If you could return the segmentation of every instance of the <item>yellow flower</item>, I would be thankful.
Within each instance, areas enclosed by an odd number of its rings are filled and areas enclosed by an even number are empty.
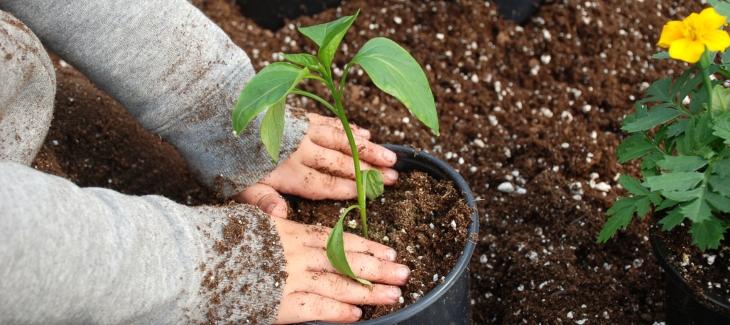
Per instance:
[[[664,48],[668,48],[670,57],[691,63],[696,63],[700,58],[704,51],[706,46],[709,51],[723,51],[730,46],[730,35],[720,28],[727,25],[725,16],[717,14],[713,8],[706,8],[699,14],[693,13],[682,21],[670,21],[663,28],[660,39],[657,45]]]

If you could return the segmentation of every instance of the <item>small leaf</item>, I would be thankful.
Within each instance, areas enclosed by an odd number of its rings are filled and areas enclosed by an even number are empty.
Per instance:
[[[707,202],[714,210],[721,211],[726,213],[730,213],[730,198],[707,191],[705,193],[705,198]]]
[[[701,251],[705,251],[707,249],[718,249],[720,242],[724,237],[724,228],[721,221],[717,218],[713,216],[709,216],[707,219],[697,222],[693,222],[690,230],[689,231],[692,235],[692,244],[696,244]]]
[[[722,112],[730,110],[730,89],[725,88],[721,85],[716,85],[712,90],[712,109],[717,112]]]
[[[288,63],[278,62],[266,67],[253,77],[244,88],[233,110],[233,125],[235,134],[240,134],[255,116],[271,105],[279,101],[283,98],[298,84],[301,79],[309,73],[307,68],[303,69]]]
[[[643,101],[647,102],[656,101],[668,103],[672,103],[674,99],[671,92],[672,79],[668,77],[656,81],[646,90],[647,98]]]
[[[668,131],[667,136],[670,137],[675,137],[685,132],[687,128],[689,121],[689,119],[685,118],[678,118],[676,122],[671,123],[668,127]]]
[[[633,159],[641,157],[652,151],[656,149],[652,142],[645,138],[643,134],[637,133],[628,137],[621,142],[617,149],[618,162],[623,163]]]
[[[635,197],[623,197],[618,199],[610,209],[605,214],[611,216],[604,225],[604,226],[599,235],[597,241],[599,243],[604,243],[614,236],[617,230],[621,228],[625,228],[631,220],[636,209],[636,202],[640,200]]]
[[[669,199],[665,199],[655,208],[655,212],[658,211],[660,211],[670,207],[674,206],[679,202]],[[651,193],[656,193],[654,192],[653,192]]]
[[[679,207],[680,212],[686,217],[693,221],[693,223],[698,222],[702,222],[712,217],[712,212],[710,207],[704,199],[704,194],[702,196],[692,201],[681,204]]]
[[[662,191],[661,194],[666,198],[673,201],[678,202],[685,202],[699,197],[703,195],[703,188],[696,188],[691,190],[681,191]]]
[[[708,181],[710,188],[714,191],[726,197],[730,197],[730,182],[726,179],[719,177],[715,175],[709,175]]]
[[[657,105],[648,111],[648,115],[633,122],[622,126],[622,130],[626,132],[635,132],[648,130],[658,125],[673,119],[683,114],[681,111],[671,108],[669,104],[664,103]]]
[[[726,145],[730,145],[730,111],[725,112],[716,118],[713,128],[714,130],[714,135],[723,139]]]
[[[650,206],[651,202],[649,198],[645,196],[637,200],[635,204],[636,204],[636,215],[641,218],[643,218],[649,211]]]
[[[341,215],[338,221],[332,230],[328,238],[326,250],[326,254],[330,262],[333,266],[336,269],[341,273],[365,285],[372,287],[372,283],[366,280],[357,277],[352,270],[347,260],[344,245],[344,241],[343,222],[344,218],[348,212],[358,206],[351,206]]]
[[[285,59],[294,63],[305,67],[313,71],[321,71],[321,66],[316,56],[309,54],[281,54]]]
[[[284,96],[280,101],[270,106],[265,115],[261,125],[260,132],[261,139],[265,146],[274,163],[278,160],[280,145],[284,132],[286,99]]]
[[[683,214],[679,212],[679,209],[674,209],[669,211],[666,216],[658,221],[662,226],[662,231],[668,231],[672,229],[676,226],[681,224],[685,218]]]
[[[385,92],[395,97],[400,101],[421,121],[439,136],[439,127],[437,113],[434,100],[427,77],[418,62],[404,49],[390,39],[379,37],[368,41],[353,58],[351,63],[360,65],[368,74],[376,86]]]
[[[708,162],[704,159],[700,157],[694,156],[665,156],[663,160],[657,161],[657,165],[664,170],[674,171],[679,172],[693,172],[705,166]]]
[[[619,183],[630,193],[634,195],[649,195],[650,191],[643,186],[640,182],[629,175],[624,174],[619,176]]]
[[[712,163],[711,167],[712,169],[712,173],[718,175],[723,178],[730,177],[730,160],[724,159],[722,160],[718,160]]]
[[[705,104],[708,103],[708,96],[706,91],[702,90],[703,91],[694,92],[692,95],[692,99],[689,106],[691,112],[695,114],[700,114],[704,109]],[[702,78],[702,74],[698,73],[694,78]]]
[[[643,185],[649,188],[653,191],[682,191],[694,188],[703,178],[703,174],[691,172],[675,172],[671,173],[647,177]]]
[[[679,92],[679,99],[683,100],[686,97],[690,94],[690,92],[694,91],[699,84],[703,82],[703,77],[701,73],[695,74],[688,82],[680,81],[680,78],[685,77],[689,77],[696,70],[692,68],[685,71],[677,80],[677,84],[681,86]],[[704,92],[701,93],[704,93],[700,96],[696,93],[691,96],[693,96],[692,100],[697,101],[704,100],[706,97]],[[675,93],[677,92],[673,90]]]
[[[318,55],[324,67],[328,69],[331,65],[335,54],[339,46],[347,31],[352,25],[359,13],[359,9],[353,16],[346,16],[331,22],[308,27],[303,27],[297,28],[300,32],[314,41],[319,46]]]
[[[653,59],[669,59],[672,57],[670,57],[668,52],[660,52],[653,55],[652,56]]]
[[[730,3],[729,3],[725,0],[707,0],[707,3],[715,9],[715,10],[719,15],[727,17],[726,22],[730,23]],[[723,52],[723,54],[723,60],[725,57]]]
[[[362,170],[363,185],[365,188],[366,197],[371,200],[376,198],[380,196],[384,191],[384,185],[380,171],[375,169]]]

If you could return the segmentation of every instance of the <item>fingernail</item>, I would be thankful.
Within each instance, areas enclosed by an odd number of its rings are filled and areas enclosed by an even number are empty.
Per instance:
[[[398,176],[398,172],[392,169],[388,169],[385,173],[388,180],[393,181],[393,182],[397,180]]]
[[[276,208],[276,204],[271,204],[269,205],[268,205],[264,211],[265,213],[270,214],[271,214],[272,211]]]
[[[389,299],[393,301],[398,301],[399,297],[401,297],[401,290],[397,287],[390,287],[386,289],[386,297]]]
[[[382,158],[388,162],[393,163],[396,161],[396,155],[392,151],[386,150],[382,152]]]
[[[360,308],[356,307],[352,307],[352,312],[355,317],[359,319],[362,315],[362,312]]]
[[[408,279],[410,274],[410,270],[405,266],[401,266],[397,269],[396,274],[397,278],[402,282],[406,283]]]
[[[395,250],[391,249],[390,249],[385,252],[385,255],[389,262],[390,260],[391,262],[396,260],[397,254]]]
[[[357,129],[355,133],[361,137],[365,138],[369,138],[370,136],[370,131],[366,129]]]

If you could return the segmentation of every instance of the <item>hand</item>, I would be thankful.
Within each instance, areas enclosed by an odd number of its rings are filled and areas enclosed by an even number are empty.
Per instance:
[[[306,134],[296,151],[284,162],[260,181],[232,198],[238,202],[256,205],[269,215],[286,218],[287,214],[286,202],[279,193],[291,194],[310,199],[350,199],[357,196],[353,161],[345,132],[339,120],[309,113],[309,126]],[[381,171],[385,185],[393,185],[397,179],[398,173],[389,167],[393,166],[397,159],[394,153],[370,141],[370,131],[351,125],[356,141],[362,170],[376,168]]]
[[[286,260],[286,270],[288,274],[281,303],[275,324],[294,323],[317,320],[332,322],[355,322],[361,317],[362,311],[354,305],[360,304],[377,305],[394,304],[398,302],[401,292],[397,286],[405,285],[411,272],[407,266],[395,263],[396,253],[393,249],[346,232],[344,238],[347,258],[356,276],[375,283],[372,289],[338,273],[327,260],[325,248],[330,228],[300,224],[280,218],[272,217],[273,222],[280,236]]]

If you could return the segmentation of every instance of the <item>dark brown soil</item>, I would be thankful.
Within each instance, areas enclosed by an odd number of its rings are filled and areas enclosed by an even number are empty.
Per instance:
[[[375,142],[404,144],[420,148],[446,160],[462,174],[479,198],[480,239],[470,266],[474,320],[477,324],[651,324],[664,321],[664,276],[652,254],[648,239],[648,220],[635,221],[607,244],[595,244],[596,237],[606,219],[604,214],[618,196],[626,193],[616,184],[619,173],[637,174],[637,163],[618,165],[614,153],[622,138],[619,125],[651,81],[677,73],[684,64],[651,59],[662,27],[669,19],[681,19],[701,9],[698,1],[548,0],[523,27],[499,18],[495,5],[479,1],[376,1],[354,0],[320,14],[298,18],[276,32],[261,29],[227,0],[197,0],[192,1],[219,25],[250,55],[257,70],[276,59],[275,52],[313,52],[313,44],[293,28],[321,23],[361,9],[361,14],[344,40],[349,48],[339,53],[338,65],[346,61],[369,39],[376,36],[390,37],[407,49],[424,67],[433,89],[441,119],[441,137],[435,137],[392,98],[376,89],[365,74],[351,73],[350,93],[345,99],[351,121],[372,130]],[[119,105],[91,85],[75,71],[57,63],[59,83],[55,119],[45,145],[35,164],[38,168],[68,178],[84,186],[102,186],[133,194],[159,193],[185,204],[221,203],[194,181],[185,165],[171,146],[142,130]],[[321,106],[292,97],[289,104],[326,114]],[[308,83],[303,87],[328,98],[326,91]],[[502,183],[510,183],[515,192],[499,191]]]
[[[449,181],[438,181],[421,172],[401,173],[397,185],[386,188],[384,195],[367,203],[369,239],[376,241],[394,248],[398,254],[397,262],[408,266],[412,271],[408,283],[402,287],[404,302],[397,305],[385,306],[363,306],[363,320],[371,319],[386,315],[412,304],[440,284],[455,265],[465,245],[469,226],[472,219],[470,209],[460,194]],[[289,218],[300,222],[335,227],[342,210],[357,203],[355,199],[351,202],[297,200],[292,203],[293,212]],[[358,213],[351,212],[343,221],[344,229],[355,234],[362,235]]]

